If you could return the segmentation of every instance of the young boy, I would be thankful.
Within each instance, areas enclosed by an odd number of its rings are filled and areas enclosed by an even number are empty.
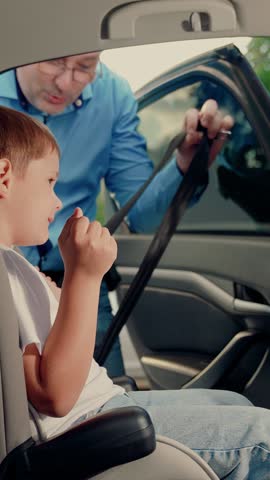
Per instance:
[[[11,247],[15,245],[43,244],[48,239],[48,226],[61,206],[61,202],[54,192],[59,166],[59,151],[55,140],[47,128],[23,114],[0,106],[0,213],[1,217],[0,252],[5,261],[18,319],[27,393],[29,401],[30,418],[37,428],[41,438],[48,438],[65,430],[100,411],[121,406],[137,404],[147,409],[151,416],[157,432],[182,442],[194,449],[210,464],[220,478],[231,480],[257,479],[264,480],[269,479],[270,463],[270,414],[268,410],[252,407],[250,402],[242,396],[230,392],[199,390],[144,392],[131,392],[128,396],[121,387],[114,385],[103,368],[93,360],[99,292],[102,277],[116,258],[117,250],[116,244],[106,228],[102,228],[98,222],[89,222],[80,209],[76,209],[65,225],[59,239],[59,244],[65,267],[65,274],[59,304],[53,291],[53,284]]]

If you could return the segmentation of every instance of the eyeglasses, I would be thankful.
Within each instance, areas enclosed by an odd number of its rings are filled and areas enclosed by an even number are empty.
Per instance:
[[[42,62],[38,64],[40,72],[44,74],[53,78],[63,74],[67,70],[71,70],[72,74],[72,81],[84,84],[94,80],[97,75],[102,77],[102,64],[98,63],[95,67],[86,67],[80,66],[82,67],[71,68],[67,66],[64,59],[57,59],[55,60]]]

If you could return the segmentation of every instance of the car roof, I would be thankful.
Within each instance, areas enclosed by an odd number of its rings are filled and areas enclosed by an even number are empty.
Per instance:
[[[219,0],[132,0],[62,0],[0,0],[0,72],[19,65],[80,53],[141,44],[214,37],[259,36],[268,35],[270,4],[269,0]]]

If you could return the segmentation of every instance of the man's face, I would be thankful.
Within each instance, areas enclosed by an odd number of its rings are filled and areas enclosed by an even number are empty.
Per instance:
[[[63,111],[66,107],[74,102],[80,95],[82,91],[88,83],[94,80],[100,54],[95,52],[87,54],[72,56],[56,61],[39,63],[17,68],[17,77],[21,88],[28,101],[34,106],[41,111],[50,114],[55,114]],[[83,80],[77,81],[78,72],[85,72]]]
[[[46,154],[43,158],[31,161],[28,166],[23,178],[13,174],[11,186],[11,193],[9,202],[13,228],[12,236],[16,245],[35,245],[42,244],[47,241],[49,225],[53,220],[57,211],[61,208],[62,204],[60,200],[56,195],[54,191],[54,187],[58,176],[59,164],[58,152],[54,151]]]

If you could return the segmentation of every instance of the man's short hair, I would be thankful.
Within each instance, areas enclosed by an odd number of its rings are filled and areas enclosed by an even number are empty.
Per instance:
[[[60,157],[59,147],[53,135],[45,125],[28,115],[6,107],[0,106],[0,158],[7,158],[11,163],[15,174],[22,176],[25,174],[28,164],[33,160],[41,158],[50,152],[56,151]]]

